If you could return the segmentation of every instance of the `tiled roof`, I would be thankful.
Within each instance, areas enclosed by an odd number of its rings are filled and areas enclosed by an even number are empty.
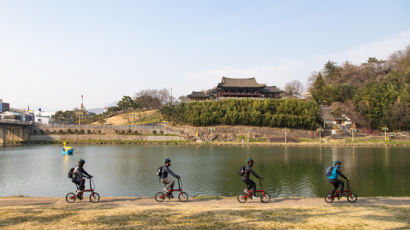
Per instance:
[[[227,87],[246,88],[257,88],[266,87],[266,85],[257,83],[255,78],[231,78],[223,77],[221,83],[218,84],[218,87]]]
[[[192,94],[190,94],[186,97],[191,98],[209,98],[210,96],[206,93],[203,92],[193,91]]]

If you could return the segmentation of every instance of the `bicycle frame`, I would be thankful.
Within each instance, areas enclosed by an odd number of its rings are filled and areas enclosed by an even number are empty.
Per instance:
[[[339,190],[336,190],[334,195],[332,196],[337,197],[338,197],[338,198],[344,195],[345,195],[349,194],[347,195],[351,196],[350,184],[350,180],[347,180],[346,178],[346,188],[343,192],[342,195]]]
[[[256,190],[255,195],[256,193],[257,192],[262,193],[262,196],[265,196],[265,193],[263,189],[262,181],[263,180],[259,179],[260,187],[261,189],[260,190]],[[249,191],[248,191],[247,195],[242,198],[247,198],[251,197],[251,195],[253,191],[251,190]]]
[[[87,178],[89,181],[90,188],[89,189],[85,189],[81,192],[79,192],[78,191],[77,196],[82,194],[86,192],[91,192],[91,194],[94,194],[94,190],[95,190],[92,185],[92,182],[93,184],[92,178]],[[77,190],[79,189],[79,185],[76,184],[77,188]]]
[[[168,192],[172,193],[175,192],[179,192],[179,194],[182,194],[183,190],[181,189],[183,188],[182,183],[180,179],[178,179],[178,189],[172,189]],[[166,196],[168,195],[166,194],[165,194],[160,197],[162,198]]]

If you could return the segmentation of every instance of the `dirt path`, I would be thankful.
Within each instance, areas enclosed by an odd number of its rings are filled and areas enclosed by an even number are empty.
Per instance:
[[[270,229],[280,228],[287,229],[410,229],[410,197],[383,197],[361,198],[354,204],[350,204],[344,199],[328,205],[322,198],[281,198],[273,199],[271,203],[265,204],[255,200],[242,205],[233,198],[211,199],[192,199],[188,202],[182,203],[174,200],[158,203],[152,198],[112,197],[103,197],[97,205],[85,200],[68,205],[63,198],[0,197],[0,228],[9,229],[116,229],[124,228],[133,229]]]

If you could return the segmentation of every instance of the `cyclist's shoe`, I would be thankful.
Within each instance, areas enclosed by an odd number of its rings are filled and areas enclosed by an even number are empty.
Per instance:
[[[83,196],[82,195],[78,195],[78,199],[81,200],[83,199]]]
[[[248,190],[246,189],[243,190],[245,191],[243,192],[248,193]]]
[[[175,197],[171,194],[173,193],[168,193],[167,196],[169,198],[173,198]]]
[[[259,197],[254,195],[253,194],[252,199],[255,199]]]

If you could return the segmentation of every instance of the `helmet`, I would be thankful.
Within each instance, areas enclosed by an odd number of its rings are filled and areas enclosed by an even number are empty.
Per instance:
[[[342,162],[338,160],[339,161],[336,161],[335,160],[334,165],[341,164],[342,164]]]
[[[81,159],[77,162],[84,164],[85,162],[85,160]]]
[[[165,158],[163,162],[166,163],[168,163],[172,161],[168,158],[166,158],[166,160]]]
[[[253,163],[254,159],[253,158],[249,158],[246,160],[246,164],[248,164],[251,160]]]

